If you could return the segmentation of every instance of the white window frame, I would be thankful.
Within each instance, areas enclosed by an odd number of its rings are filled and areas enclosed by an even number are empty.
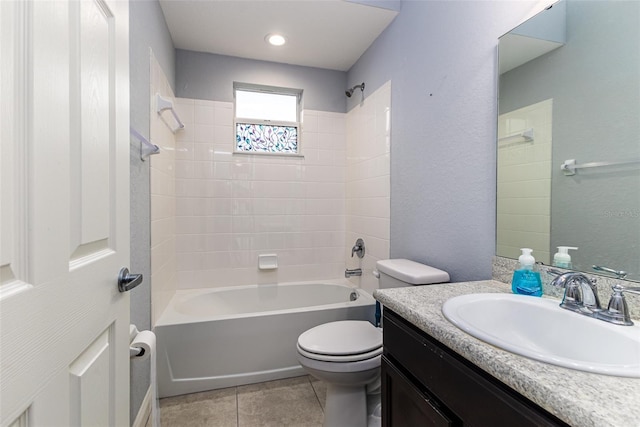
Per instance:
[[[239,154],[278,156],[302,157],[302,128],[301,124],[302,108],[302,89],[297,89],[235,82],[233,83],[234,115],[233,131],[234,137],[233,145],[234,143],[233,154]],[[249,151],[238,150],[237,145],[237,124],[248,124],[295,127],[297,134],[297,149],[296,153],[282,152],[271,152]],[[256,92],[280,95],[296,96],[296,121],[292,122],[261,119],[237,117],[236,110],[237,106],[236,91]]]

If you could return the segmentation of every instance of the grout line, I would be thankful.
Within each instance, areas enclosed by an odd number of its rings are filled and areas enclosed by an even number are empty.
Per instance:
[[[309,375],[308,374],[307,378],[316,398],[317,401],[322,413],[323,413],[324,416],[324,409],[317,392],[315,388],[314,389],[313,384],[311,380],[311,376]]]
[[[236,385],[235,389],[236,401],[236,427],[239,427],[239,405],[238,392],[238,388]]]

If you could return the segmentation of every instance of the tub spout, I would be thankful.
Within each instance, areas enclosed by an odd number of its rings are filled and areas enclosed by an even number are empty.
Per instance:
[[[361,276],[362,274],[362,270],[359,268],[355,268],[357,269],[346,269],[345,272],[345,277],[348,278],[354,276]]]

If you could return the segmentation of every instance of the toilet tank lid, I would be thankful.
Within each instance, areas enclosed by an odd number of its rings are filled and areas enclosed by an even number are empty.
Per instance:
[[[407,283],[415,285],[441,283],[448,282],[450,278],[448,273],[439,269],[406,259],[390,259],[377,261],[377,267],[378,271],[385,274]]]

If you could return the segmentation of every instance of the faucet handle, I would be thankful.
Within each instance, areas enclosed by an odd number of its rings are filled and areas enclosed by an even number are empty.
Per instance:
[[[359,258],[363,258],[365,254],[365,247],[364,242],[362,238],[358,238],[355,244],[352,248],[351,255],[352,259],[355,253]]]
[[[597,317],[615,324],[630,326],[634,323],[631,321],[629,312],[625,297],[623,293],[628,292],[636,294],[640,294],[640,288],[626,288],[618,284],[612,286],[613,293],[610,299],[607,309],[597,314]]]

